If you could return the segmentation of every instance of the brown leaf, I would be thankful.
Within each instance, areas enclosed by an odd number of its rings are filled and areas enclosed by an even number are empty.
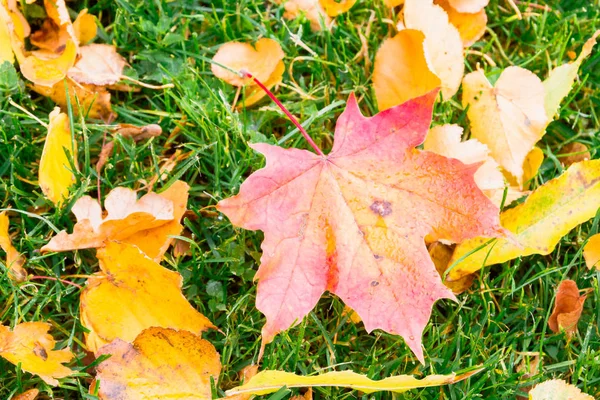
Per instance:
[[[554,308],[548,322],[549,328],[555,333],[565,330],[569,340],[577,330],[577,324],[581,315],[586,297],[586,295],[580,296],[578,287],[574,281],[570,280],[565,280],[560,283],[557,291]]]
[[[122,136],[131,138],[137,142],[138,141],[149,138],[159,136],[162,134],[162,129],[159,125],[155,124],[151,124],[143,126],[138,126],[130,124],[118,124],[116,128],[113,129],[113,133],[122,135]]]
[[[578,142],[572,142],[562,147],[560,151],[558,156],[560,161],[563,166],[567,167],[577,162],[591,159],[591,156],[587,146],[585,144]]]
[[[34,388],[35,389],[30,389],[24,392],[13,397],[12,396],[12,400],[35,400],[39,394],[39,390]]]

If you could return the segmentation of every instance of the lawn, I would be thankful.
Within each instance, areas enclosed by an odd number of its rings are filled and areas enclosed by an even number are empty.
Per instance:
[[[232,110],[236,90],[212,75],[210,61],[221,44],[232,40],[254,42],[263,36],[279,41],[285,53],[286,72],[275,93],[326,153],[331,148],[335,123],[351,93],[356,93],[363,114],[374,115],[378,111],[370,77],[375,54],[382,40],[394,34],[397,14],[384,7],[380,0],[359,1],[349,12],[338,17],[334,30],[312,33],[309,22],[302,18],[290,21],[283,18],[284,8],[270,1],[86,1],[68,3],[76,12],[85,7],[101,21],[97,42],[114,44],[130,64],[126,74],[152,84],[174,83],[174,88],[113,93],[113,109],[119,123],[161,125],[164,135],[138,143],[117,137],[114,152],[99,178],[103,196],[115,187],[142,188],[156,175],[160,163],[178,151],[189,155],[155,185],[155,191],[181,178],[192,187],[184,224],[192,239],[189,256],[175,257],[170,250],[161,264],[183,275],[185,297],[223,331],[204,334],[221,354],[220,390],[238,385],[238,372],[257,360],[264,317],[255,307],[256,285],[252,280],[260,260],[262,233],[236,228],[213,207],[218,201],[237,193],[246,176],[264,165],[264,158],[249,147],[248,143],[265,142],[285,147],[308,148],[306,141],[277,107],[266,98],[255,108]],[[423,337],[426,364],[421,366],[401,337],[378,331],[367,333],[361,323],[354,324],[344,312],[344,304],[333,295],[325,295],[307,318],[268,344],[260,369],[279,369],[301,374],[350,369],[376,379],[398,374],[447,374],[480,365],[486,370],[455,385],[411,391],[395,397],[388,393],[364,395],[346,389],[316,388],[315,399],[499,399],[516,398],[521,390],[548,379],[561,378],[600,398],[599,273],[586,268],[581,248],[589,236],[599,232],[600,214],[569,233],[549,256],[531,256],[483,269],[470,289],[458,296],[458,302],[437,301]],[[8,63],[0,67],[0,208],[11,208],[11,231],[16,248],[27,257],[26,270],[34,277],[60,277],[84,286],[86,277],[99,269],[93,250],[42,254],[39,250],[57,230],[72,229],[74,221],[70,208],[84,193],[96,197],[97,176],[95,166],[107,127],[104,122],[72,118],[79,146],[80,171],[65,207],[56,208],[44,197],[36,181],[46,131],[38,119],[46,123],[55,103],[32,92]],[[600,26],[599,0],[554,0],[529,6],[527,1],[516,1],[522,20],[505,0],[493,0],[486,9],[489,19],[486,35],[466,51],[466,72],[481,68],[494,80],[506,66],[523,66],[545,79],[550,69],[567,61]],[[88,393],[95,363],[85,349],[79,311],[79,288],[44,279],[33,279],[20,285],[9,279],[3,256],[0,260],[0,323],[11,326],[24,321],[50,321],[59,348],[71,347],[77,358],[69,365],[79,372],[54,388],[0,358],[0,400],[36,386],[49,399],[97,398]],[[561,155],[567,143],[585,143],[594,159],[600,147],[600,52],[597,47],[582,65],[578,81],[539,145],[546,156],[532,189],[563,173]],[[580,288],[591,288],[575,336],[569,341],[547,328],[557,285],[563,279],[574,279]],[[459,95],[453,100],[436,105],[432,124],[454,123],[469,126]],[[264,399],[281,399],[302,391],[282,391]],[[536,354],[541,358],[538,371],[526,374]],[[495,62],[492,67],[481,54]]]

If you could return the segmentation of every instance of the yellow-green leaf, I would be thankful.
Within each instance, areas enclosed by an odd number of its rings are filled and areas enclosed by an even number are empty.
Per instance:
[[[374,381],[363,375],[350,371],[336,371],[314,376],[303,376],[276,370],[261,371],[247,383],[226,392],[228,396],[240,394],[249,394],[262,395],[275,392],[284,386],[290,388],[324,386],[333,386],[350,388],[367,393],[371,393],[379,391],[389,391],[397,393],[401,393],[416,388],[436,386],[454,383],[465,379],[483,370],[478,369],[463,374],[433,375],[420,379],[407,375],[394,376],[378,381]]]
[[[76,146],[71,137],[69,120],[66,114],[60,112],[58,106],[50,113],[48,131],[40,162],[39,175],[39,184],[45,196],[57,206],[69,195],[69,188],[75,181],[75,176],[72,170],[70,159],[75,163]]]
[[[600,34],[600,29],[594,33],[592,37],[586,41],[578,58],[573,62],[562,65],[552,70],[547,78],[543,83],[545,91],[545,100],[544,104],[546,112],[549,118],[552,118],[558,110],[562,99],[569,93],[576,78],[579,68],[586,57],[590,55],[592,49],[596,42],[597,38]]]
[[[499,239],[485,246],[489,239],[481,237],[468,240],[460,244],[455,250],[451,262],[456,264],[449,274],[449,280],[455,280],[474,272],[485,266],[504,262],[522,256],[534,254],[548,254],[553,251],[560,239],[575,227],[593,217],[600,206],[600,160],[592,160],[573,164],[563,175],[548,182],[533,192],[525,202],[501,214],[501,225],[515,235],[516,241],[505,239]]]

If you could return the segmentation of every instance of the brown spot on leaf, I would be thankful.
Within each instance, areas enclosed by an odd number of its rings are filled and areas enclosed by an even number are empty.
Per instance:
[[[370,207],[370,210],[376,214],[380,215],[381,217],[385,217],[391,214],[392,212],[392,207],[390,202],[386,201],[383,201],[375,200]]]

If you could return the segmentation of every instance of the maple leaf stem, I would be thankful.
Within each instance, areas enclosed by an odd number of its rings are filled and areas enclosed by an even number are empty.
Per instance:
[[[277,105],[298,129],[318,155],[325,156],[321,149],[317,145],[298,121],[287,109],[267,87],[260,81],[247,71],[239,71],[244,76],[253,79],[256,84],[267,94],[269,98],[277,104]]]

